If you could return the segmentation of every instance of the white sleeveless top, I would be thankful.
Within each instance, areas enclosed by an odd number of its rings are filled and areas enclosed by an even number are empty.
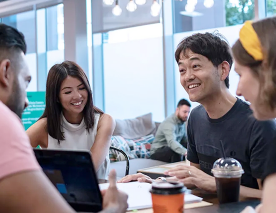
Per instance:
[[[95,120],[93,130],[88,132],[86,129],[85,123],[83,118],[80,124],[72,124],[67,121],[63,115],[62,113],[61,118],[61,131],[65,133],[64,134],[65,140],[60,140],[60,144],[59,145],[58,140],[53,138],[48,134],[48,147],[46,148],[53,149],[60,149],[83,150],[90,150],[94,143],[97,132],[97,128],[99,119],[101,114],[95,113]],[[107,155],[104,161],[97,171],[97,175],[98,179],[108,179],[109,169],[110,160],[109,157],[109,153],[107,153]]]

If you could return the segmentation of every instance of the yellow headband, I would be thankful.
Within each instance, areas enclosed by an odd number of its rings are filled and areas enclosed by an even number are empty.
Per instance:
[[[240,37],[239,39],[243,47],[247,52],[249,54],[253,57],[256,61],[263,60],[263,55],[261,47],[261,44],[257,35],[252,25],[252,22],[250,21],[246,21],[240,31],[239,36]]]

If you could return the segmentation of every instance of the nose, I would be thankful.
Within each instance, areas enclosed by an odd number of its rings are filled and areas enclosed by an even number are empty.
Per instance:
[[[25,109],[28,107],[29,103],[27,96],[25,99],[24,108]]]
[[[190,69],[187,69],[186,73],[185,74],[184,80],[187,82],[188,82],[195,79],[195,77],[193,73]]]
[[[75,91],[74,96],[74,98],[81,98],[82,97],[81,93],[78,92],[80,91]]]
[[[236,95],[238,96],[242,96],[242,93],[240,88],[240,84],[238,84],[236,91]]]

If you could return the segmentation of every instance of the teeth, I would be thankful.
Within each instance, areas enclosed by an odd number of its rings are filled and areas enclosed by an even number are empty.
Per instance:
[[[71,103],[76,106],[77,106],[81,104],[81,102],[77,102],[79,103]]]
[[[188,88],[190,89],[200,86],[200,84],[192,84],[194,85],[189,85]]]

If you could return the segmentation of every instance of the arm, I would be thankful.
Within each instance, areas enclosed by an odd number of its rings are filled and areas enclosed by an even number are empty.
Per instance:
[[[18,213],[22,212],[35,213],[69,213],[74,212],[65,201],[52,185],[41,171],[27,171],[18,173],[8,176],[4,178],[0,181],[0,212]]]
[[[191,187],[195,186],[198,188],[211,192],[216,192],[216,184],[215,179],[214,177],[207,174],[200,170],[200,166],[199,164],[191,163],[191,166],[183,165],[178,166],[165,172],[166,175],[174,176],[175,179],[175,177],[180,181],[184,183],[184,185]],[[261,198],[261,190],[249,188],[244,186],[240,186],[240,196],[248,198]],[[261,180],[258,180],[258,183],[261,184]]]
[[[0,181],[0,212],[19,213],[23,212],[34,213],[71,213],[75,212],[67,203],[62,197],[43,173],[42,171],[25,171],[8,176]],[[103,206],[104,210],[100,213],[125,213],[127,206],[127,195],[121,192],[120,193],[115,185],[111,185],[103,194]],[[114,171],[112,178],[116,182],[116,173]]]
[[[35,148],[36,147],[39,145],[44,148],[47,148],[48,144],[48,140],[47,123],[47,118],[43,118],[39,120],[26,130],[27,135],[28,135],[30,140],[31,146]]]
[[[265,181],[264,186],[262,201],[261,213],[271,213],[275,212],[276,206],[275,198],[276,184],[276,173],[273,174],[268,176]]]
[[[92,159],[96,170],[97,172],[99,168],[104,161],[106,157],[106,155],[108,155],[110,145],[111,137],[115,128],[115,124],[116,125],[114,120],[111,116],[107,114],[103,114],[100,118],[98,125],[97,133],[94,144],[93,145],[90,150],[92,154]]]
[[[168,122],[164,123],[162,131],[165,137],[169,147],[175,152],[181,155],[183,155],[185,154],[187,150],[180,144],[180,141],[177,141],[176,138],[174,128],[175,130],[175,125],[171,122]]]
[[[262,191],[259,189],[255,189],[243,186],[240,186],[240,196],[246,198],[257,198],[261,199],[262,197]],[[259,184],[261,181],[260,179],[257,180]],[[259,186],[260,188],[260,183]]]

